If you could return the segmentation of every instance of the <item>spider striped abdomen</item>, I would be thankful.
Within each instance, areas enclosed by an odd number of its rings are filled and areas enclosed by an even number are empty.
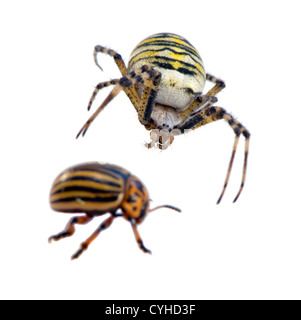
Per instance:
[[[128,67],[129,71],[132,71],[146,65],[152,66],[157,70],[161,72],[162,76],[158,93],[155,102],[164,105],[180,110],[185,110],[197,95],[202,93],[205,83],[206,75],[201,57],[195,48],[183,37],[169,33],[159,33],[147,38],[138,44],[131,54]]]
[[[113,212],[120,207],[125,195],[125,187],[129,172],[117,166],[106,164],[100,164],[96,162],[92,162],[72,167],[65,170],[55,179],[50,192],[50,204],[52,209],[57,211],[70,213],[81,212],[89,213],[94,215],[101,214],[108,212]]]

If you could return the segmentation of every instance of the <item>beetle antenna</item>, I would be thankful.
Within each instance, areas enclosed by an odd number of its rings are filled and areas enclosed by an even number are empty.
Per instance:
[[[176,211],[181,212],[181,209],[178,208],[170,205],[162,205],[158,206],[149,210],[149,212],[151,212],[161,208],[168,208]]]

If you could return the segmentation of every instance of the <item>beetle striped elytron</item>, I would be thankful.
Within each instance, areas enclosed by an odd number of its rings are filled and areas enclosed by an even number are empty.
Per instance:
[[[55,180],[50,191],[50,207],[56,211],[68,213],[85,213],[85,215],[71,218],[63,231],[49,238],[49,242],[59,240],[66,237],[72,236],[75,231],[74,224],[84,224],[90,222],[94,217],[110,213],[110,217],[105,220],[86,241],[81,244],[80,248],[72,257],[72,259],[78,258],[82,253],[97,236],[102,231],[109,227],[115,218],[123,216],[131,225],[137,242],[141,250],[147,253],[151,252],[145,247],[137,229],[137,224],[141,223],[149,212],[162,208],[169,208],[180,212],[181,210],[175,207],[168,205],[163,205],[150,209],[149,206],[150,199],[147,190],[140,180],[129,172],[121,167],[109,164],[102,164],[94,162],[77,165],[67,169],[60,174]],[[117,211],[121,208],[121,212]]]
[[[222,119],[226,120],[235,133],[235,139],[231,157],[222,191],[217,203],[221,201],[228,183],[239,138],[241,134],[245,137],[245,154],[242,178],[240,188],[234,200],[237,200],[244,186],[246,173],[250,134],[244,126],[236,120],[224,109],[213,105],[217,100],[216,96],[225,86],[225,82],[205,72],[203,62],[197,50],[183,37],[169,33],[160,33],[149,37],[138,44],[131,54],[127,69],[120,54],[113,50],[97,45],[94,51],[94,59],[97,66],[102,70],[97,60],[97,54],[101,52],[113,57],[122,75],[121,79],[115,79],[97,84],[88,105],[88,111],[99,90],[110,85],[115,85],[115,87],[96,111],[82,127],[77,136],[85,134],[91,123],[106,105],[122,90],[126,93],[138,113],[139,122],[150,132],[152,142],[148,144],[148,149],[156,145],[162,149],[166,149],[173,141],[175,135],[182,134],[188,130],[193,130],[212,122]],[[212,81],[213,86],[206,94],[202,94],[206,80]]]

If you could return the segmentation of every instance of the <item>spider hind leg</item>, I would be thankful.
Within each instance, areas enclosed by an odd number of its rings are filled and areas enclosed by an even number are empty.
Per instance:
[[[243,170],[242,178],[240,188],[233,202],[236,202],[241,193],[245,183],[249,145],[250,134],[248,130],[239,122],[232,117],[226,110],[220,107],[210,106],[212,107],[202,109],[198,112],[194,113],[192,116],[185,120],[176,127],[182,132],[189,129],[193,130],[207,124],[218,120],[223,119],[228,123],[233,130],[235,134],[235,138],[231,156],[222,192],[218,199],[217,204],[221,201],[227,187],[230,176],[239,139],[241,133],[245,139],[245,150]]]

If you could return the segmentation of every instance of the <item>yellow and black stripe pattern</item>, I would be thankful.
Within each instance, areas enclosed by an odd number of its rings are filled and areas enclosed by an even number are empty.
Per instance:
[[[50,204],[52,208],[57,211],[70,213],[83,212],[89,213],[94,215],[101,214],[108,212],[113,212],[120,207],[124,197],[126,182],[130,173],[120,167],[108,164],[101,164],[96,162],[92,162],[79,165],[69,168],[64,171],[55,179],[50,192]]]
[[[128,67],[130,71],[145,65],[150,65],[161,71],[164,76],[164,70],[174,70],[185,76],[190,76],[196,79],[199,83],[202,91],[206,77],[202,59],[196,49],[184,38],[178,35],[170,33],[161,33],[148,37],[137,45],[131,54]]]
[[[118,217],[123,217],[129,222],[134,232],[137,244],[143,252],[150,253],[150,250],[145,247],[137,228],[137,224],[142,223],[148,212],[163,208],[169,208],[180,212],[181,210],[169,205],[161,205],[149,210],[149,195],[143,183],[136,177],[126,170],[118,166],[107,164],[102,164],[95,162],[79,164],[65,170],[56,178],[52,186],[50,194],[50,205],[54,210],[69,213],[85,213],[85,215],[76,216],[71,218],[63,231],[49,237],[49,242],[59,240],[73,235],[75,231],[75,225],[88,224],[95,216],[107,213],[111,215],[102,222],[94,232],[85,241],[81,243],[80,248],[72,255],[72,259],[78,258],[89,246],[100,233],[111,226],[114,219]]]

